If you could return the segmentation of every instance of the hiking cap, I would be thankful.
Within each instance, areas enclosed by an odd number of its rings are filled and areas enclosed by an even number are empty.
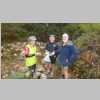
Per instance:
[[[53,35],[49,35],[49,37],[55,37],[55,35],[51,34]]]
[[[28,41],[36,41],[37,40],[36,36],[30,36],[28,39]]]

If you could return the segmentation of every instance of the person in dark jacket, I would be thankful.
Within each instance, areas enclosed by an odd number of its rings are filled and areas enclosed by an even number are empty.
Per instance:
[[[49,57],[50,61],[48,60],[47,62],[45,59],[46,65],[47,66],[45,66],[47,70],[48,74],[49,73],[53,72],[52,69],[53,71],[53,66],[55,63],[57,55],[54,53],[58,48],[57,43],[55,41],[55,35],[50,35],[49,37],[49,41],[46,46],[45,50],[45,54]],[[53,74],[54,73],[52,73],[52,74]]]
[[[62,75],[64,75],[64,78],[67,79],[69,78],[69,74],[68,70],[71,64],[74,62],[77,55],[76,54],[76,49],[72,42],[70,41],[69,40],[69,35],[66,33],[65,32],[62,36],[62,38],[63,44],[61,48],[56,51],[56,53],[58,53],[59,54],[58,59],[59,64],[62,66]]]

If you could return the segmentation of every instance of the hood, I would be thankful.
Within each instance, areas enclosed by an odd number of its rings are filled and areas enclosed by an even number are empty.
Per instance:
[[[67,45],[73,45],[73,42],[72,41],[68,41]]]

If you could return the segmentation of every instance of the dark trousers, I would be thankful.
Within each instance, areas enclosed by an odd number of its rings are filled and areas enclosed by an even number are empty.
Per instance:
[[[28,67],[30,69],[28,70],[32,72],[32,78],[33,76],[36,71],[36,64],[33,65]]]
[[[51,64],[55,64],[56,60],[56,55],[52,56],[50,56]]]

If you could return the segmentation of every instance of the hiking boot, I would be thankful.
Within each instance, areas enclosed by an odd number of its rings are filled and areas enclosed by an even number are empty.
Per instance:
[[[55,76],[54,75],[53,72],[49,72],[48,74],[47,72],[47,77],[51,79]]]
[[[47,79],[47,75],[45,74],[41,74],[40,79]]]

